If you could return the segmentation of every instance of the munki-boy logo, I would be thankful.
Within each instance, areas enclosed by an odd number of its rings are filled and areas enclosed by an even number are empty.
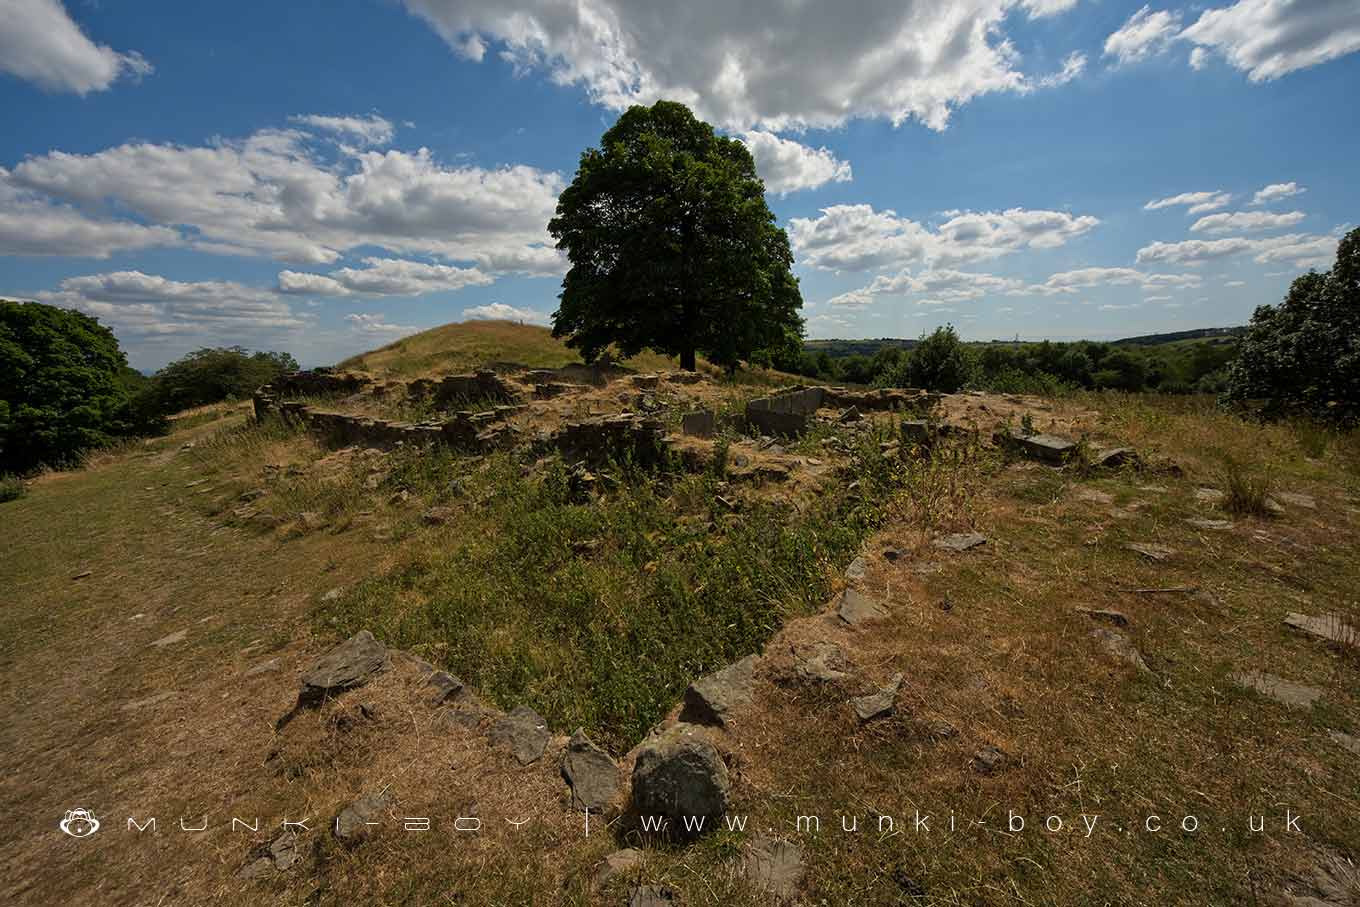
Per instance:
[[[100,823],[88,809],[78,807],[65,813],[64,817],[59,823],[59,829],[71,837],[82,838],[89,837],[99,830]]]

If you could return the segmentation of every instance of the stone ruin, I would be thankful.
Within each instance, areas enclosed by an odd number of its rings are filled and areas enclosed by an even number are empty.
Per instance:
[[[438,379],[420,379],[407,384],[408,397],[416,401],[430,400],[439,406],[462,401],[489,401],[511,405],[519,403],[519,395],[492,370],[480,370],[471,375],[451,375]]]
[[[779,436],[796,436],[805,432],[820,408],[827,407],[850,409],[857,411],[928,411],[939,403],[940,395],[917,389],[885,389],[857,390],[834,386],[794,387],[769,397],[759,398],[748,402],[745,413],[748,424],[767,434]]]

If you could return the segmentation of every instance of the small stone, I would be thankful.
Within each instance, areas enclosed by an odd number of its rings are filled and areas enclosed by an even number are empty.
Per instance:
[[[304,511],[299,516],[300,523],[308,531],[317,531],[324,528],[328,525],[328,521],[321,513],[313,511]]]
[[[671,889],[665,886],[649,885],[638,887],[631,895],[627,907],[667,907],[675,903],[674,894]]]
[[[78,580],[90,577],[94,572],[91,570],[84,570],[72,576],[72,580]]]
[[[874,693],[852,699],[853,707],[861,722],[868,722],[878,718],[891,716],[895,709],[895,699],[903,681],[903,676],[900,672],[892,677],[887,686]]]
[[[840,416],[839,421],[842,424],[847,424],[853,422],[857,422],[863,419],[863,416],[857,407],[853,406],[848,409]]]
[[[1140,652],[1124,634],[1105,628],[1098,628],[1090,632],[1091,637],[1096,639],[1107,653],[1114,657],[1128,662],[1142,672],[1151,672]]]
[[[890,562],[896,562],[905,556],[902,551],[896,548],[890,547],[884,549],[882,553],[883,558]]]
[[[572,792],[572,808],[577,811],[587,811],[599,814],[608,811],[620,793],[620,768],[610,756],[587,737],[583,729],[578,728],[571,738],[563,757],[561,771]]]
[[[1195,495],[1196,500],[1203,503],[1214,504],[1222,503],[1226,495],[1221,490],[1207,487],[1196,488]]]
[[[1130,622],[1128,617],[1122,612],[1116,610],[1077,608],[1077,612],[1095,620],[1105,622],[1120,627],[1127,627]]]
[[[299,705],[317,705],[326,698],[364,685],[376,674],[389,664],[387,649],[366,630],[362,630],[353,637],[337,646],[320,659],[302,678],[302,689],[299,695]]]
[[[854,589],[845,589],[842,594],[838,612],[840,619],[850,626],[855,626],[885,618],[888,613],[881,602]]]
[[[1167,546],[1152,543],[1140,542],[1132,542],[1124,544],[1126,549],[1140,554],[1154,561],[1164,561],[1176,554],[1175,550]]]
[[[762,835],[752,842],[745,861],[745,871],[748,878],[755,886],[769,893],[779,902],[787,902],[795,899],[805,871],[801,849],[794,843]]]
[[[1316,509],[1317,505],[1315,499],[1311,496],[1306,494],[1291,492],[1276,492],[1275,497],[1282,503],[1306,509]]]
[[[1284,620],[1285,624],[1291,628],[1323,640],[1348,645],[1360,645],[1360,631],[1343,620],[1339,615],[1333,614],[1318,616],[1312,616],[1296,612],[1289,612]]]
[[[492,745],[507,745],[521,765],[531,764],[542,756],[551,735],[547,727],[546,721],[527,705],[519,705],[507,715],[494,724],[488,735]]]
[[[669,832],[678,839],[692,839],[715,827],[728,808],[730,781],[725,763],[711,743],[694,733],[687,725],[678,724],[659,736],[640,744],[632,777],[632,801],[634,810],[638,816],[659,816],[669,821]]]
[[[1128,447],[1117,447],[1097,451],[1092,458],[1091,465],[1100,468],[1117,468],[1127,465],[1136,466],[1141,464],[1141,457],[1135,449]]]
[[[1324,695],[1324,691],[1318,688],[1291,682],[1277,676],[1257,671],[1250,672],[1235,672],[1229,677],[1233,682],[1245,688],[1250,688],[1279,702],[1292,707],[1307,708]]]
[[[692,723],[709,724],[726,727],[733,712],[752,700],[754,685],[754,670],[759,661],[757,656],[751,655],[693,682],[685,692],[681,720]]]
[[[848,566],[845,572],[846,578],[852,581],[862,580],[865,576],[867,572],[867,563],[862,556],[857,556]]]
[[[411,500],[412,496],[408,490],[402,489],[391,495],[388,499],[388,503],[395,506],[405,505]]]
[[[282,666],[280,658],[275,657],[255,665],[244,672],[244,677],[252,677],[280,670]]]
[[[340,599],[344,592],[343,587],[334,587],[321,596],[321,601],[327,603],[336,601]]]
[[[1328,732],[1331,739],[1348,751],[1355,755],[1360,756],[1360,738],[1335,730],[1332,730]]]
[[[1007,757],[1005,753],[996,746],[988,744],[974,753],[973,764],[976,770],[984,774],[992,774],[1004,766]]]
[[[187,629],[183,629],[169,634],[149,644],[154,647],[161,648],[184,641],[187,636]]]
[[[285,831],[275,838],[269,845],[269,857],[277,871],[286,871],[301,860],[302,856],[297,847],[297,835],[290,831]]]
[[[978,533],[961,533],[942,536],[933,540],[932,544],[938,549],[960,552],[985,544],[986,537]]]
[[[421,518],[422,522],[427,525],[436,526],[443,526],[450,522],[454,517],[456,513],[454,508],[446,506],[435,506],[429,508],[422,513]]]
[[[604,885],[613,877],[630,872],[641,863],[643,856],[642,851],[632,848],[625,848],[611,853],[604,858],[595,873],[593,880],[595,886],[600,887]]]
[[[1109,505],[1113,503],[1114,499],[1111,494],[1096,489],[1082,488],[1077,491],[1075,496],[1079,500],[1100,505]]]
[[[795,665],[795,674],[799,679],[820,683],[829,683],[842,680],[850,676],[841,669],[847,667],[844,653],[834,642],[816,642],[803,646],[796,647],[794,651]]]
[[[434,671],[429,676],[427,682],[427,700],[432,707],[438,707],[450,699],[457,697],[464,690],[464,684],[460,679],[444,671]]]
[[[372,794],[359,799],[340,811],[332,822],[332,832],[335,838],[345,845],[354,846],[367,839],[375,828],[380,826],[382,816],[388,806],[389,800],[385,794]]]

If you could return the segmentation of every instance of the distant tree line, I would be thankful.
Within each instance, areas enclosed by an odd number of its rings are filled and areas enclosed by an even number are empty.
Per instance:
[[[93,317],[74,310],[39,304],[0,300],[0,474],[23,474],[42,467],[71,465],[87,451],[107,446],[122,438],[158,434],[166,429],[168,416],[183,410],[228,399],[243,398],[284,371],[296,370],[297,363],[289,353],[251,352],[242,348],[200,349],[166,366],[150,377],[130,368],[114,334]]]
[[[1171,393],[1218,393],[1226,387],[1227,367],[1237,353],[1235,343],[1205,341],[1154,346],[1124,345],[1090,341],[1064,342],[964,343],[952,326],[946,325],[923,337],[909,350],[895,346],[883,347],[871,355],[856,354],[835,358],[825,351],[803,353],[792,370],[804,376],[829,381],[886,386],[910,386],[951,393],[967,387],[1003,392],[1051,394],[1073,389],[1109,389]]]

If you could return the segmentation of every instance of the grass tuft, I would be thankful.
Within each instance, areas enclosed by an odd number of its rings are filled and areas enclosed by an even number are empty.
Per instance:
[[[1274,474],[1269,468],[1262,466],[1251,466],[1235,456],[1224,453],[1221,466],[1217,472],[1217,477],[1224,491],[1223,507],[1230,513],[1243,516],[1270,516],[1269,496],[1274,486]]]

